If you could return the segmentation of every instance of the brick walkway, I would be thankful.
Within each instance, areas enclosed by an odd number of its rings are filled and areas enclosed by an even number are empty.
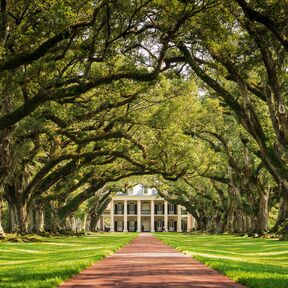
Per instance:
[[[59,287],[64,288],[74,288],[109,287],[128,288],[132,287],[137,288],[149,288],[153,287],[161,288],[165,287],[182,288],[192,287],[197,288],[245,288],[244,286],[235,283],[225,276],[192,259],[190,256],[180,253],[161,242],[151,234],[142,233],[137,238],[114,254],[98,262],[71,279],[61,284]]]

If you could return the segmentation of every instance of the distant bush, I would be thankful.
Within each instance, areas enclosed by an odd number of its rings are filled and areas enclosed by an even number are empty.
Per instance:
[[[4,240],[4,241],[15,242],[44,242],[45,240],[45,238],[41,237],[42,236],[32,234],[24,235],[11,234],[7,234]]]

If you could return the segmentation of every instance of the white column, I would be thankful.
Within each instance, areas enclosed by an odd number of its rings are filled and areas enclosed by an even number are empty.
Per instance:
[[[155,222],[154,215],[154,209],[155,211],[154,204],[154,200],[151,200],[151,205],[150,207],[151,213],[150,226],[151,224],[150,228],[151,226],[150,230],[151,232],[155,232],[154,227],[154,220]]]
[[[141,200],[137,200],[137,232],[141,232]]]
[[[181,223],[181,206],[179,205],[177,205],[177,232],[182,232]]]
[[[195,218],[191,215],[191,227],[193,231],[193,228],[196,228],[196,222]]]
[[[127,213],[128,215],[127,208],[127,200],[124,200],[124,225],[123,232],[128,232],[127,225],[128,220]]]
[[[111,206],[110,213],[110,232],[114,232],[114,201],[112,200],[111,199],[110,206],[111,204],[110,208]]]
[[[166,201],[164,201],[164,232],[168,232],[168,202]]]
[[[104,220],[102,215],[99,220],[99,229],[100,231],[104,231]]]
[[[187,232],[191,232],[192,230],[192,215],[188,213],[187,218]]]

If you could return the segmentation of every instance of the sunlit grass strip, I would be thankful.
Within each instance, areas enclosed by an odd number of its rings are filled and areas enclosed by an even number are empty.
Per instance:
[[[227,275],[231,278],[251,288],[288,288],[288,242],[282,242],[272,239],[258,239],[239,237],[228,235],[194,235],[174,233],[155,233],[155,235],[168,244],[181,251],[190,255],[194,258]]]
[[[0,242],[0,288],[10,288],[15,287],[28,288],[55,287],[64,280],[69,278],[99,260],[112,253],[136,237],[137,233],[104,233],[89,236],[77,237],[59,237],[47,238],[46,242],[30,243],[22,243]]]

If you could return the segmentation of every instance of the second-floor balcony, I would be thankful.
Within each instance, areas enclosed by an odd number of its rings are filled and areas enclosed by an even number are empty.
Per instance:
[[[114,214],[117,215],[123,215],[124,214],[124,210],[114,210]]]
[[[127,210],[126,210],[128,215],[136,215],[138,214],[138,210],[137,205],[127,205]],[[152,205],[152,209],[154,210],[154,215],[164,216],[165,212],[164,205],[162,207],[157,206],[153,207]],[[125,210],[123,205],[115,205],[114,212],[115,215],[124,215],[124,210]],[[177,215],[178,213],[178,211],[177,206],[168,205],[167,214],[170,215]],[[141,215],[151,215],[151,206],[150,208],[146,206],[147,207],[141,207]],[[181,215],[187,215],[187,210],[184,208],[182,208],[181,211]],[[108,210],[104,212],[104,214],[108,214],[110,213]]]
[[[149,209],[141,209],[141,214],[144,215],[142,214],[147,215],[151,213],[151,210]]]
[[[168,213],[170,215],[176,215],[177,213],[177,211],[173,210],[169,210]]]
[[[164,214],[164,210],[155,210],[155,215],[163,215]]]
[[[129,216],[130,215],[137,215],[137,209],[133,209],[129,210],[129,208],[127,212]]]

